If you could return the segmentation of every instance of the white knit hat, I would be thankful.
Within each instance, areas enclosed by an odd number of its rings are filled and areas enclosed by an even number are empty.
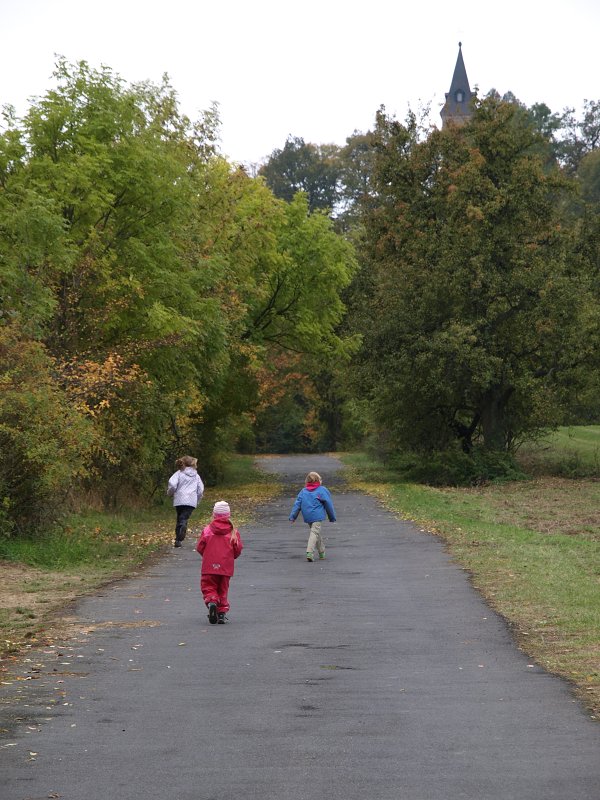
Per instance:
[[[230,508],[229,504],[225,501],[222,500],[215,503],[213,510],[213,516],[223,516],[230,517]]]

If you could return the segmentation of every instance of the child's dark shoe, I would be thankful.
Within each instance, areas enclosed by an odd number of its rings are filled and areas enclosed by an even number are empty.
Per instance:
[[[208,616],[210,624],[216,624],[218,619],[217,608],[216,603],[212,602],[208,604]]]
[[[307,552],[306,555],[306,560],[310,562],[312,562],[314,561],[314,557],[312,553],[311,552]]]
[[[226,616],[224,612],[219,612],[218,614],[218,618],[217,620],[218,624],[224,624],[228,621]]]

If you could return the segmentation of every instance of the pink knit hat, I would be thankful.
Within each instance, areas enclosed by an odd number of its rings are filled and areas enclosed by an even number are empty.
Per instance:
[[[229,504],[225,501],[222,500],[215,503],[213,510],[213,517],[230,518],[230,508]]]

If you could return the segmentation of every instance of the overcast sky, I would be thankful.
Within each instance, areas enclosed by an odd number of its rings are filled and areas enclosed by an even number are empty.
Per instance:
[[[182,111],[194,118],[213,101],[219,102],[222,122],[222,152],[233,161],[252,163],[263,160],[291,134],[318,144],[333,142],[340,144],[355,130],[368,131],[381,104],[402,119],[408,108],[430,103],[436,122],[455,67],[459,40],[472,89],[478,86],[480,97],[494,87],[502,94],[509,90],[527,105],[543,101],[555,112],[569,106],[581,110],[584,99],[600,99],[600,0],[505,0],[496,4],[480,0],[295,0],[94,0],[0,0],[0,105],[11,103],[23,114],[29,99],[51,88],[56,53],[71,61],[86,60],[93,66],[107,65],[129,82],[148,80],[158,82],[166,71],[179,97]]]

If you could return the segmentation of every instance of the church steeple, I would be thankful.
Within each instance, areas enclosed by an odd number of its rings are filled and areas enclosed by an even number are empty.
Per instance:
[[[450,124],[460,125],[467,121],[472,115],[471,101],[475,94],[471,91],[466,71],[462,54],[462,42],[459,42],[459,51],[449,92],[445,94],[446,101],[440,113],[442,118],[443,128]]]

